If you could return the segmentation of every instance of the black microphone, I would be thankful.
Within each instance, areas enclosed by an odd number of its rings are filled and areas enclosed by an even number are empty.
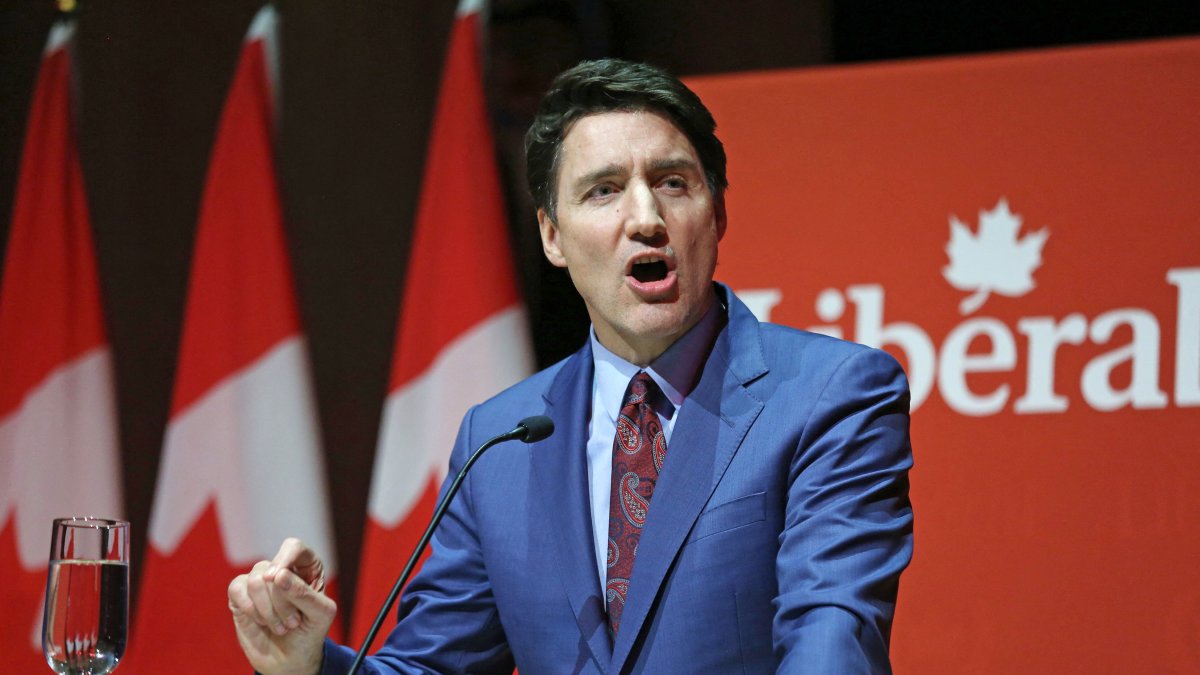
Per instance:
[[[521,431],[523,435],[513,436],[518,439],[525,443],[531,443],[543,440],[551,435],[554,431],[554,423],[552,419],[547,416],[541,415],[528,417],[520,421],[515,429],[505,436]]]
[[[460,487],[467,472],[484,452],[497,444],[513,440],[520,440],[525,443],[531,443],[542,440],[550,436],[554,430],[553,420],[546,416],[538,415],[522,419],[513,430],[497,436],[483,443],[467,460],[457,474],[443,498],[439,503],[425,531],[388,596],[384,605],[376,617],[347,674],[355,675],[370,646],[409,578],[420,556],[428,545],[433,533]]]

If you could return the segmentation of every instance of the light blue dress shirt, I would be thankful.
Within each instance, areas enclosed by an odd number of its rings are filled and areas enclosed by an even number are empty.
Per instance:
[[[600,343],[592,327],[590,338],[594,368],[591,414],[587,447],[588,478],[593,535],[600,586],[605,587],[612,471],[612,451],[617,419],[629,382],[641,368],[614,354]],[[724,312],[715,300],[709,310],[696,325],[644,369],[661,389],[670,405],[659,405],[657,411],[671,453],[670,440],[677,414],[685,399],[699,378],[698,370],[705,361],[721,328]]]

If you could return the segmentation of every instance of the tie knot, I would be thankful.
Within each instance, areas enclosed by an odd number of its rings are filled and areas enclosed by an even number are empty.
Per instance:
[[[624,405],[637,405],[643,403],[653,405],[656,392],[659,392],[659,387],[646,371],[640,370],[631,380],[625,396]]]

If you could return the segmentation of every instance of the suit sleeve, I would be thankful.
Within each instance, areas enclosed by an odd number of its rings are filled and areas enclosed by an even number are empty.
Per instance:
[[[833,370],[801,432],[800,442],[791,461],[785,519],[776,567],[779,592],[774,622],[775,650],[781,658],[780,673],[890,673],[888,646],[900,575],[912,557],[913,517],[908,495],[908,471],[912,463],[909,429],[909,396],[906,378],[894,359],[880,350],[856,350]]]
[[[501,626],[475,528],[471,496],[471,474],[468,475],[431,540],[431,553],[403,593],[398,612],[403,619],[388,636],[385,644],[376,654],[365,660],[359,672],[377,674],[406,673],[512,673],[514,664]],[[471,437],[472,408],[461,425],[451,457],[449,470],[439,497],[444,496],[451,481],[475,449],[475,442]],[[344,675],[353,659],[354,650],[327,643],[322,671],[323,675]],[[397,560],[397,575],[405,562]]]

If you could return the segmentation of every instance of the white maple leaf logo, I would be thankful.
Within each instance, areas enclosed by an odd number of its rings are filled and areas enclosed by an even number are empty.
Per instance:
[[[1024,295],[1034,288],[1033,271],[1041,265],[1041,250],[1049,234],[1046,228],[1017,239],[1023,220],[1010,211],[1007,201],[1002,197],[994,209],[980,212],[978,234],[974,233],[954,215],[950,216],[951,239],[945,248],[951,264],[941,270],[945,279],[958,290],[975,292],[960,303],[959,308],[962,315],[968,315],[979,309],[992,292],[1012,297]]]

